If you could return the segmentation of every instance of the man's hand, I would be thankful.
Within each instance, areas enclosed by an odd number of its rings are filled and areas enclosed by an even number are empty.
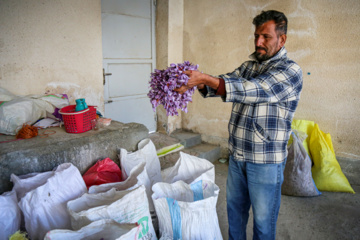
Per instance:
[[[189,79],[187,85],[183,85],[179,88],[174,89],[174,91],[176,91],[182,94],[188,90],[190,88],[197,86],[198,89],[203,89],[206,85],[216,90],[218,88],[220,81],[219,79],[203,73],[193,70],[189,70],[191,71],[184,71],[185,74],[189,76]]]
[[[194,70],[190,70],[188,71],[184,71],[184,72],[189,78],[187,85],[183,85],[179,88],[174,89],[174,91],[178,92],[181,94],[185,93],[187,90],[195,86],[197,86],[198,89],[200,89],[204,88],[203,77],[203,73]]]

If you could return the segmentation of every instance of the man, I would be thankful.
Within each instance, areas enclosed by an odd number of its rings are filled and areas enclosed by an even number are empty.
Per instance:
[[[232,112],[228,127],[229,133],[229,166],[227,184],[227,209],[229,225],[229,239],[246,239],[246,226],[248,221],[250,205],[252,207],[254,219],[253,239],[275,239],[277,218],[280,206],[281,192],[281,185],[283,181],[283,175],[287,154],[286,146],[291,132],[291,123],[299,100],[302,87],[302,70],[296,63],[288,58],[285,47],[287,27],[287,18],[283,13],[276,11],[264,11],[252,20],[255,27],[255,52],[249,57],[253,60],[244,63],[233,72],[215,77],[196,71],[189,71],[185,72],[190,78],[187,84],[175,90],[181,93],[185,92],[189,87],[197,86],[200,92],[204,97],[221,96],[222,100],[228,102],[233,102]]]

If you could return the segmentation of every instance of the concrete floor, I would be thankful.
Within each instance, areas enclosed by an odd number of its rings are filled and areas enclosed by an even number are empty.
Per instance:
[[[315,197],[293,197],[282,195],[280,211],[277,226],[277,235],[276,239],[281,240],[341,240],[350,240],[360,239],[360,177],[359,173],[360,169],[360,161],[350,162],[339,161],[342,168],[343,172],[347,177],[356,194],[333,192],[322,192],[322,195]],[[227,231],[228,227],[226,205],[226,182],[228,167],[228,162],[222,163],[215,161],[215,183],[220,187],[220,193],[217,204],[217,210],[220,227],[224,240],[228,239]],[[157,148],[163,147],[163,143],[171,144],[175,143],[175,140],[163,135],[152,136],[150,137]],[[160,161],[162,169],[170,167],[177,161],[179,155],[175,154],[160,158]],[[252,239],[253,233],[252,234],[253,220],[251,210],[247,230],[247,239]]]
[[[356,194],[333,192],[322,192],[321,196],[308,198],[302,197],[292,197],[282,195],[281,204],[277,228],[277,235],[276,239],[283,240],[331,240],[360,239],[360,186],[351,184]],[[226,205],[226,183],[228,164],[223,164],[217,161],[214,165],[216,174],[215,179],[216,184],[220,187],[220,193],[217,205],[217,211],[221,230],[224,240],[228,239],[227,229],[228,227]],[[252,235],[253,219],[251,213],[247,229],[247,239],[252,239]]]

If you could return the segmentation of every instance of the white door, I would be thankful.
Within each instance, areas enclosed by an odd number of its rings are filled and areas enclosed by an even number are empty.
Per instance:
[[[101,0],[102,16],[102,35],[103,65],[105,76],[104,81],[105,117],[125,123],[134,122],[144,124],[150,132],[156,131],[156,123],[155,114],[153,110],[148,97],[150,74],[156,66],[155,63],[155,7],[152,0]]]

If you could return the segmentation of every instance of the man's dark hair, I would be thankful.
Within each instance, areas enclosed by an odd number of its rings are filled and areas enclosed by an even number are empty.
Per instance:
[[[270,11],[263,11],[253,19],[253,24],[257,27],[258,27],[271,20],[275,21],[276,27],[275,29],[278,35],[279,36],[287,33],[287,25],[288,21],[284,13],[278,11],[272,10],[268,10]]]

